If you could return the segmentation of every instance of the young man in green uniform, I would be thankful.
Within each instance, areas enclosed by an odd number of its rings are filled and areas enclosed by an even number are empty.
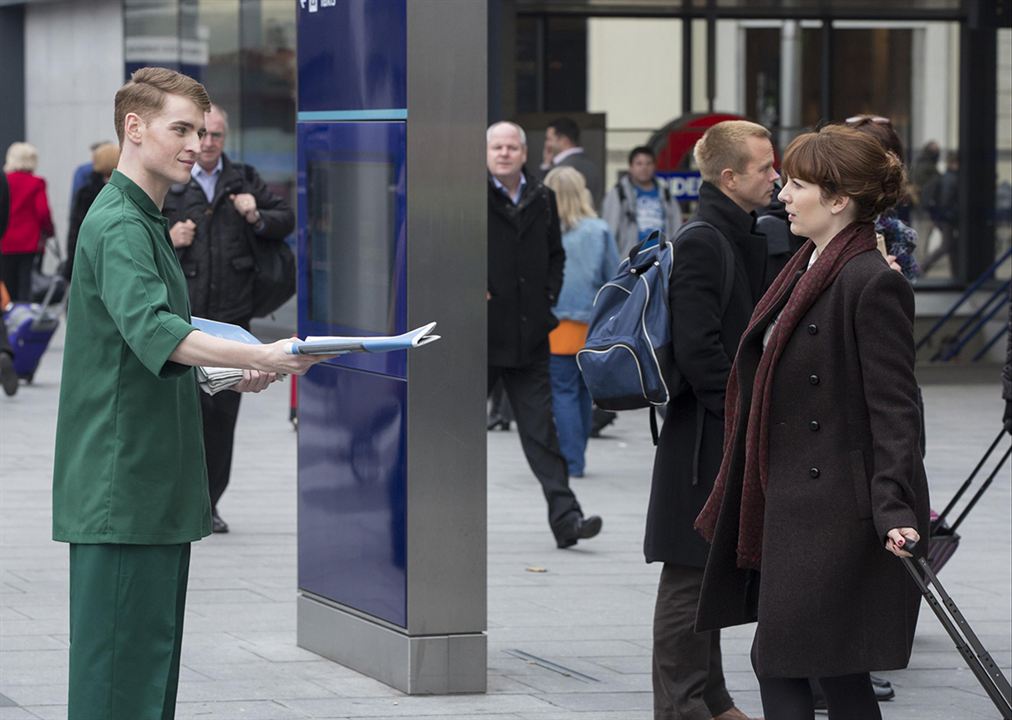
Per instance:
[[[236,390],[260,392],[281,373],[303,374],[318,358],[287,354],[285,341],[255,347],[202,334],[191,326],[186,284],[160,211],[168,186],[189,180],[210,105],[204,86],[185,76],[162,68],[139,69],[115,96],[115,123],[121,147],[120,165],[94,203],[80,230],[69,303],[55,455],[53,511],[53,538],[70,544],[70,647],[69,720],[168,720],[174,717],[190,544],[211,532],[210,511],[194,364],[241,368],[247,372]]]

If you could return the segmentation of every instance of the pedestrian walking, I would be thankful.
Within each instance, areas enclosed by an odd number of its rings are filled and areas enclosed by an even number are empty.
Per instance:
[[[592,400],[576,361],[576,353],[584,346],[596,293],[614,274],[619,261],[613,238],[606,224],[595,212],[583,176],[573,168],[561,166],[549,171],[544,184],[555,193],[563,232],[562,238],[565,260],[562,289],[553,312],[560,325],[549,333],[550,351],[550,372],[553,410],[562,453],[566,459],[570,477],[583,477],[585,472],[585,455],[592,422]]]
[[[4,168],[9,189],[9,215],[7,227],[0,241],[0,277],[4,282],[13,301],[32,301],[31,282],[33,268],[41,258],[45,241],[54,235],[54,227],[47,198],[46,181],[35,173],[38,163],[38,152],[34,146],[23,142],[15,142],[8,148]]]
[[[548,507],[549,525],[559,548],[567,548],[599,534],[603,523],[599,516],[585,516],[569,484],[566,460],[561,453],[552,411],[548,334],[558,323],[552,312],[562,286],[565,255],[562,247],[560,222],[554,192],[526,174],[527,144],[523,128],[511,122],[498,122],[487,129],[488,205],[488,391],[501,379],[515,417],[523,451],[544,492]]]

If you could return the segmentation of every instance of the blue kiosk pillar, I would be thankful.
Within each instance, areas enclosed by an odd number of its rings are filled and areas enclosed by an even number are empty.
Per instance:
[[[298,177],[299,335],[394,334],[434,320],[442,341],[411,352],[346,356],[314,368],[299,384],[298,529],[298,645],[412,694],[486,691],[486,461],[484,415],[486,384],[486,182],[485,178],[486,76],[486,3],[469,0],[300,0],[298,12]]]

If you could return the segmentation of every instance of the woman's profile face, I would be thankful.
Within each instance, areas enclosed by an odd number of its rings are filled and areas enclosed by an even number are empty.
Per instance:
[[[791,232],[802,237],[823,237],[832,225],[833,219],[829,204],[823,197],[821,186],[798,178],[788,178],[777,197],[784,203],[790,225]]]

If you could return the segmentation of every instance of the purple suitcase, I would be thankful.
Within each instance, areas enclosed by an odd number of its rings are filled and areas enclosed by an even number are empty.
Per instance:
[[[32,381],[41,359],[59,325],[58,307],[25,303],[13,303],[4,315],[4,322],[9,341],[14,353],[14,367],[18,377]]]

